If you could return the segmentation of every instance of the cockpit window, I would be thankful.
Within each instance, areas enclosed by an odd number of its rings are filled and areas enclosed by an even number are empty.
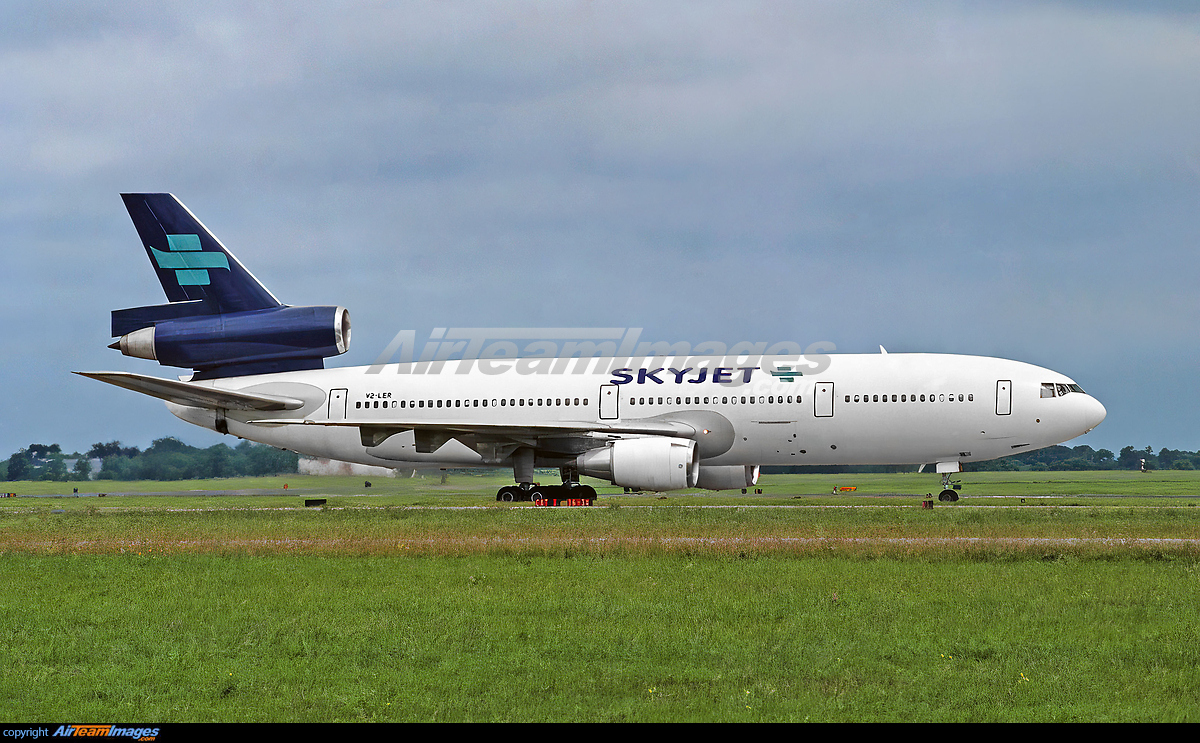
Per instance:
[[[1078,393],[1084,393],[1084,390],[1078,385],[1073,383],[1069,384],[1055,383],[1041,383],[1041,398],[1052,398],[1058,396],[1060,397],[1073,392]]]

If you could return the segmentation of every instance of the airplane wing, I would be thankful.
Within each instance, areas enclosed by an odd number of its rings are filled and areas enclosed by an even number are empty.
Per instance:
[[[229,409],[251,411],[269,411],[292,410],[300,408],[305,404],[302,400],[284,396],[226,390],[184,382],[125,372],[73,372],[80,375],[181,405],[210,409]]]
[[[694,427],[684,422],[648,419],[625,421],[618,425],[592,421],[565,421],[522,426],[464,422],[460,423],[444,423],[390,421],[378,423],[366,423],[359,421],[317,421],[306,419],[281,418],[277,419],[256,419],[248,422],[260,425],[293,425],[298,424],[361,428],[384,428],[402,430],[440,430],[449,432],[503,435],[540,435],[594,432],[680,436],[691,436],[697,431]]]
[[[375,422],[347,420],[329,421],[304,418],[256,418],[245,422],[263,426],[298,425],[336,426],[358,428],[363,447],[377,447],[391,436],[407,431],[417,432],[419,452],[431,446],[435,449],[447,440],[456,438],[466,442],[506,440],[535,446],[538,439],[545,437],[605,435],[650,435],[704,439],[711,433],[721,431],[714,439],[729,439],[722,452],[732,443],[732,429],[725,419],[714,413],[691,412],[673,413],[671,419],[655,418],[616,421],[565,421],[543,422],[531,425],[498,424],[484,421],[438,421],[397,419]],[[221,389],[204,383],[184,382],[125,372],[73,372],[80,375],[181,405],[206,409],[268,412],[300,409],[306,404],[304,400],[282,395]]]
[[[697,432],[696,428],[684,422],[645,419],[634,421],[625,421],[618,425],[592,421],[560,422],[521,426],[463,422],[457,423],[403,422],[369,423],[345,421],[320,421],[291,419],[258,419],[249,422],[259,425],[290,425],[301,424],[358,428],[363,446],[369,448],[377,446],[393,435],[407,431],[417,431],[419,451],[425,448],[424,441],[436,442],[429,444],[435,449],[448,439],[457,438],[465,443],[481,439],[526,442],[533,446],[538,438],[549,436],[600,434],[637,434],[692,438]]]

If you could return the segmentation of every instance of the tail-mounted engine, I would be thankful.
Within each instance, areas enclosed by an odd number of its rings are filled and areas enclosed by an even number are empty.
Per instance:
[[[114,311],[112,315],[112,336],[120,339],[110,346],[129,356],[158,360],[161,364],[195,369],[194,380],[322,368],[324,358],[346,352],[350,337],[350,318],[346,308],[330,306],[294,307],[281,304],[193,214],[170,193],[129,193],[121,195],[169,303]]]
[[[351,327],[349,313],[345,308],[332,306],[304,307],[283,306],[259,310],[154,320],[154,316],[176,311],[179,305],[172,304],[113,311],[113,335],[120,339],[110,346],[128,356],[156,360],[165,365],[196,369],[198,379],[247,374],[322,368],[324,358],[341,354],[348,349]]]

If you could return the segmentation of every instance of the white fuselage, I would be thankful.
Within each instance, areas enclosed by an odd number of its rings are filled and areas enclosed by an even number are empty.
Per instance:
[[[432,451],[418,452],[416,430],[508,430],[515,439],[537,448],[537,438],[561,429],[603,447],[608,430],[647,420],[668,421],[697,410],[717,413],[733,426],[733,443],[725,452],[700,460],[703,465],[796,465],[957,463],[992,459],[1060,443],[1090,431],[1105,418],[1103,406],[1062,374],[1022,362],[983,357],[933,354],[833,354],[823,371],[792,376],[776,370],[775,359],[763,357],[748,371],[737,365],[717,374],[722,359],[712,359],[701,377],[705,360],[688,360],[693,369],[681,374],[661,359],[635,359],[610,373],[526,373],[486,373],[477,365],[460,374],[457,362],[448,362],[439,373],[412,373],[412,364],[317,370],[228,378],[196,383],[224,389],[282,395],[305,400],[302,409],[271,413],[230,411],[224,414],[168,403],[171,412],[188,422],[309,455],[373,465],[507,466],[509,462],[451,438]],[[401,430],[376,446],[366,446],[359,430],[390,428]],[[610,370],[610,360],[597,359],[595,366]]]

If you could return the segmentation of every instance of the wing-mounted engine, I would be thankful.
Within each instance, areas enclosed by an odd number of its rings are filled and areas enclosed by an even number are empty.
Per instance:
[[[729,465],[717,466],[701,465],[696,485],[701,488],[711,490],[745,489],[754,486],[757,482],[760,472],[760,465]]]
[[[660,436],[617,439],[602,448],[592,450],[578,456],[574,462],[580,474],[609,480],[619,486],[651,491],[663,491],[676,490],[696,486],[700,468],[696,441],[689,439]]]

